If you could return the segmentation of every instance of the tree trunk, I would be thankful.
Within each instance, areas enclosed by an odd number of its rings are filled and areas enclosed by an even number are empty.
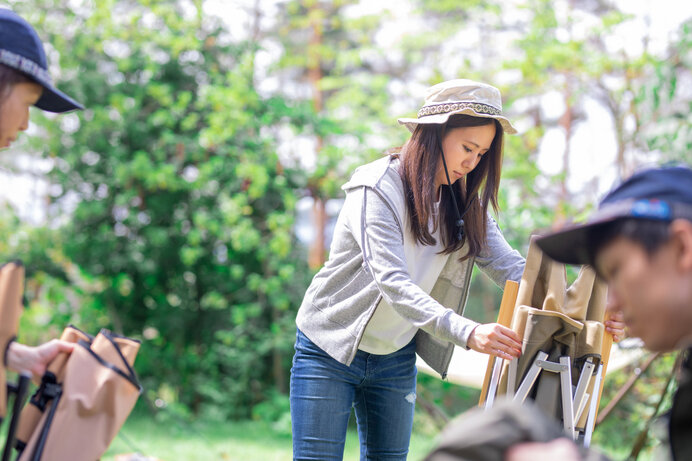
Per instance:
[[[564,211],[564,204],[569,202],[570,196],[567,186],[567,181],[569,177],[570,144],[573,132],[573,121],[572,92],[569,75],[567,74],[564,97],[566,109],[564,113],[560,118],[558,123],[564,129],[565,137],[565,146],[563,156],[562,178],[560,184],[560,195],[556,210],[554,217],[553,225],[558,227],[562,225],[566,219]]]
[[[321,15],[319,11],[319,4],[315,3],[310,9],[312,35],[307,49],[308,57],[308,77],[312,90],[312,100],[315,113],[319,114],[323,108],[323,96],[319,85],[322,78],[320,51],[322,40],[322,32]],[[317,269],[324,263],[326,250],[324,237],[327,219],[326,214],[325,201],[317,185],[311,189],[311,194],[314,201],[313,206],[314,239],[310,247],[308,259],[308,263],[311,269]],[[318,136],[316,146],[316,155],[320,155],[324,139]]]

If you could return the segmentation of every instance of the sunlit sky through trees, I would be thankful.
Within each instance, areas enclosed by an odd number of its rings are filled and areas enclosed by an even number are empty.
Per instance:
[[[582,108],[585,118],[576,125],[570,141],[571,154],[567,185],[576,192],[589,183],[596,195],[604,193],[618,178],[614,163],[616,144],[612,118],[600,102],[586,98]],[[692,16],[692,3],[673,0],[621,0],[614,2],[620,10],[635,16],[620,25],[617,34],[607,37],[606,46],[615,55],[623,53],[633,57],[641,54],[645,42],[651,54],[663,54],[680,24]],[[9,202],[21,217],[29,222],[42,223],[46,220],[45,198],[51,191],[43,176],[51,167],[51,162],[24,154],[25,145],[21,142],[0,154],[0,199]],[[271,30],[277,23],[278,6],[286,2],[274,0],[205,0],[204,11],[208,16],[221,18],[229,25],[229,40],[250,39],[257,30]],[[382,24],[376,36],[377,45],[385,49],[394,47],[403,32],[420,26],[420,16],[414,15],[412,2],[405,0],[370,0],[345,8],[344,16],[382,15]],[[279,91],[300,95],[306,88],[282,86],[284,81],[272,73],[272,66],[282,54],[282,48],[270,39],[260,40],[261,49],[256,58],[258,89],[268,94]],[[392,83],[392,92],[407,96],[393,100],[389,108],[392,124],[396,125],[396,118],[415,112],[432,77],[423,69],[416,74],[420,79]],[[559,174],[563,167],[562,153],[565,149],[565,134],[560,126],[548,126],[539,144],[537,161],[540,169],[547,176]],[[283,158],[295,159],[306,169],[314,168],[315,139],[310,136],[287,133],[278,149]],[[565,110],[563,95],[556,91],[549,91],[541,96],[540,105],[544,119],[557,119]],[[491,55],[476,58],[502,60],[512,58],[501,54],[502,46],[497,44],[516,39],[521,32],[509,31],[502,37],[492,37],[495,41]],[[563,30],[565,41],[588,33],[589,20],[585,16],[582,22],[576,21],[571,31]],[[509,68],[492,76],[496,85],[516,84],[517,74]],[[527,13],[516,5],[522,2],[506,1],[500,14],[519,17]],[[556,16],[567,15],[568,1],[554,1]],[[639,156],[638,165],[655,160],[649,153],[631,152],[632,157]],[[394,140],[370,138],[382,150],[394,145]],[[298,227],[300,238],[310,240],[311,225]],[[692,97],[690,81],[680,81],[681,93]],[[299,209],[307,212],[312,204],[308,198],[299,204]],[[464,77],[455,70],[441,78]],[[73,116],[62,116],[63,124],[68,127]],[[521,133],[526,121],[520,119],[515,121]],[[464,36],[463,39],[482,41],[482,37]],[[31,126],[27,135],[37,133],[36,126]],[[331,213],[338,212],[338,206],[331,206]],[[259,4],[261,15],[255,14]]]

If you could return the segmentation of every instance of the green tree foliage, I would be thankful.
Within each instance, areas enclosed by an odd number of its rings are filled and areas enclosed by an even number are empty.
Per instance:
[[[60,69],[60,87],[87,105],[87,111],[56,117],[33,114],[40,126],[34,149],[51,162],[51,226],[35,229],[0,214],[0,231],[11,237],[0,243],[0,256],[21,255],[29,265],[27,326],[24,338],[33,343],[35,330],[55,335],[69,321],[90,330],[106,327],[145,340],[137,365],[151,401],[160,398],[208,415],[281,418],[283,414],[295,313],[308,282],[308,270],[294,236],[294,210],[297,199],[307,194],[322,202],[341,195],[339,187],[355,166],[406,140],[406,130],[396,125],[396,116],[414,115],[426,86],[449,78],[474,78],[500,86],[505,110],[521,130],[520,136],[506,136],[499,221],[512,246],[524,250],[532,230],[549,228],[556,221],[579,220],[596,195],[594,184],[570,186],[570,134],[584,121],[587,101],[597,101],[611,115],[617,147],[615,170],[622,175],[649,157],[640,155],[644,147],[661,149],[667,157],[678,159],[689,151],[689,97],[680,81],[689,78],[690,24],[684,24],[666,56],[655,56],[645,47],[633,56],[609,45],[630,19],[609,2],[546,1],[407,0],[391,10],[378,10],[367,2],[351,0],[278,2],[265,12],[263,1],[254,2],[254,11],[241,12],[237,3],[224,5],[255,19],[254,28],[245,40],[205,10],[203,0],[105,0],[101,1],[13,0],[9,4],[35,24],[48,44],[49,60]],[[468,312],[480,321],[494,321],[501,294],[485,277],[474,277]],[[563,159],[563,171],[550,177],[538,167],[538,153],[548,130],[563,129],[567,147],[551,154]],[[277,156],[288,134],[312,139],[314,148]],[[565,113],[549,119],[541,108],[542,97],[557,93]],[[303,160],[315,154],[314,166],[303,171]],[[258,90],[267,82],[277,90]]]
[[[650,63],[655,75],[641,89],[637,96],[636,106],[641,108],[641,118],[646,125],[644,136],[647,149],[659,149],[665,160],[675,162],[683,161],[692,164],[692,97],[689,93],[689,88],[685,82],[692,78],[692,21],[688,20],[682,24],[677,32],[675,40],[670,44],[667,58]]]
[[[305,195],[313,199],[314,240],[309,251],[308,262],[313,269],[319,268],[325,260],[327,219],[326,202],[331,199],[344,197],[340,187],[356,166],[381,154],[390,142],[381,143],[385,133],[390,132],[395,123],[387,112],[389,75],[376,71],[376,66],[385,62],[383,51],[376,46],[376,33],[388,14],[376,15],[359,13],[359,0],[317,1],[290,0],[279,5],[278,24],[266,33],[266,40],[280,44],[282,54],[272,67],[272,77],[292,82],[280,90],[284,97],[310,102],[314,117],[303,126],[300,134],[311,138],[314,144],[314,165],[310,165]]]
[[[604,384],[603,396],[601,402],[601,412],[614,397],[620,397],[618,403],[597,428],[594,432],[594,443],[603,450],[608,452],[614,459],[632,459],[630,453],[638,438],[642,438],[643,447],[642,454],[638,459],[665,459],[665,442],[661,448],[661,442],[667,439],[667,430],[663,421],[654,422],[668,411],[672,404],[672,397],[677,385],[675,364],[678,352],[661,355],[653,361],[647,370],[640,368],[650,358],[646,355],[621,370],[609,375]],[[623,396],[622,389],[634,377],[638,378]],[[663,451],[657,453],[658,448]]]
[[[307,268],[297,255],[292,231],[296,189],[305,184],[303,174],[280,165],[272,127],[301,122],[301,108],[289,108],[282,99],[259,96],[253,85],[253,44],[232,42],[220,23],[202,14],[202,2],[139,1],[96,2],[69,9],[62,2],[42,1],[39,9],[21,10],[60,54],[64,88],[88,108],[83,113],[64,116],[59,123],[44,123],[43,154],[55,162],[48,178],[62,188],[52,199],[57,207],[74,207],[68,224],[61,229],[65,256],[103,284],[88,308],[103,312],[101,324],[83,328],[106,327],[144,340],[137,367],[152,402],[164,388],[167,399],[207,413],[245,417],[269,387],[285,390],[292,343],[293,320],[306,283]]]
[[[99,281],[85,274],[65,257],[61,250],[62,242],[60,233],[45,227],[37,227],[21,222],[12,210],[6,207],[0,207],[0,235],[5,236],[0,242],[0,261],[21,260],[26,267],[25,296],[25,307],[18,332],[18,340],[27,344],[37,344],[59,336],[67,323],[80,324],[99,325],[103,324],[104,317],[98,309],[79,309],[82,305],[91,300],[90,292],[100,287]]]
[[[340,186],[355,166],[380,154],[369,135],[382,135],[382,129],[390,135],[395,122],[387,112],[389,101],[389,73],[376,68],[387,61],[383,51],[377,46],[376,37],[380,27],[390,15],[386,12],[379,14],[358,13],[358,0],[321,1],[317,0],[302,1],[291,0],[280,5],[279,24],[267,33],[267,37],[280,43],[283,52],[272,68],[275,75],[284,80],[291,80],[295,86],[281,91],[283,97],[311,102],[316,118],[303,126],[303,133],[312,135],[319,140],[316,166],[310,175],[311,193],[322,198],[341,197]],[[389,141],[377,140],[380,148],[389,146]]]

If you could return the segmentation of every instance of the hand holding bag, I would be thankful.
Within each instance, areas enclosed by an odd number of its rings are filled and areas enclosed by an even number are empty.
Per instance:
[[[132,367],[140,345],[138,341],[116,335],[107,330],[103,330],[91,341],[80,339],[65,365],[64,378],[49,409],[43,414],[18,461],[59,461],[68,459],[74,461],[93,461],[101,457],[126,420],[142,390],[141,386]]]

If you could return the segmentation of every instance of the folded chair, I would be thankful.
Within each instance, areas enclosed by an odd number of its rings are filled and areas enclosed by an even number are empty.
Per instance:
[[[101,457],[121,428],[143,390],[132,367],[140,346],[139,341],[117,335],[104,329],[94,338],[72,326],[67,326],[60,339],[76,344],[71,354],[61,353],[49,364],[37,390],[25,408],[21,410],[30,380],[30,376],[21,376],[17,385],[6,385],[4,361],[0,362],[0,422],[7,412],[7,389],[17,394],[2,460],[7,461],[12,457],[12,449],[16,448],[16,459],[20,461],[94,461]],[[3,353],[16,335],[22,308],[24,268],[18,261],[0,266],[0,346]]]
[[[65,366],[69,357],[69,354],[62,352],[50,363],[45,374],[42,378],[39,388],[32,397],[29,403],[22,411],[16,439],[16,447],[20,454],[25,450],[28,441],[33,433],[39,425],[41,418],[46,411],[50,412],[56,398],[62,391],[61,384],[65,378]],[[80,340],[84,340],[90,342],[93,338],[89,335],[72,326],[68,326],[63,332],[60,339],[67,342],[76,343]]]
[[[29,385],[30,377],[25,375],[20,375],[17,384],[8,383],[5,366],[7,349],[16,336],[19,324],[19,320],[23,310],[22,300],[24,279],[24,266],[19,260],[0,265],[0,352],[3,356],[0,362],[0,425],[4,420],[7,414],[9,398],[11,394],[15,395],[12,414],[7,431],[6,441],[1,461],[6,461],[10,459],[12,446],[14,442],[19,416]]]
[[[532,239],[530,244],[523,276],[518,288],[505,290],[499,321],[512,328],[522,339],[522,355],[508,362],[491,356],[480,403],[489,409],[497,396],[504,395],[520,402],[530,397],[545,413],[561,421],[567,434],[575,440],[579,439],[588,447],[591,438],[612,338],[605,334],[604,320],[606,299],[606,286],[587,265],[582,267],[576,280],[568,287],[565,267],[545,256]]]
[[[17,437],[18,461],[58,461],[67,459],[77,461],[93,461],[101,457],[126,420],[142,390],[141,386],[132,367],[140,345],[138,341],[116,335],[104,329],[93,339],[70,325],[63,333],[62,338],[77,343],[67,360],[52,362],[42,380],[41,386],[33,396],[22,414],[21,425]]]

